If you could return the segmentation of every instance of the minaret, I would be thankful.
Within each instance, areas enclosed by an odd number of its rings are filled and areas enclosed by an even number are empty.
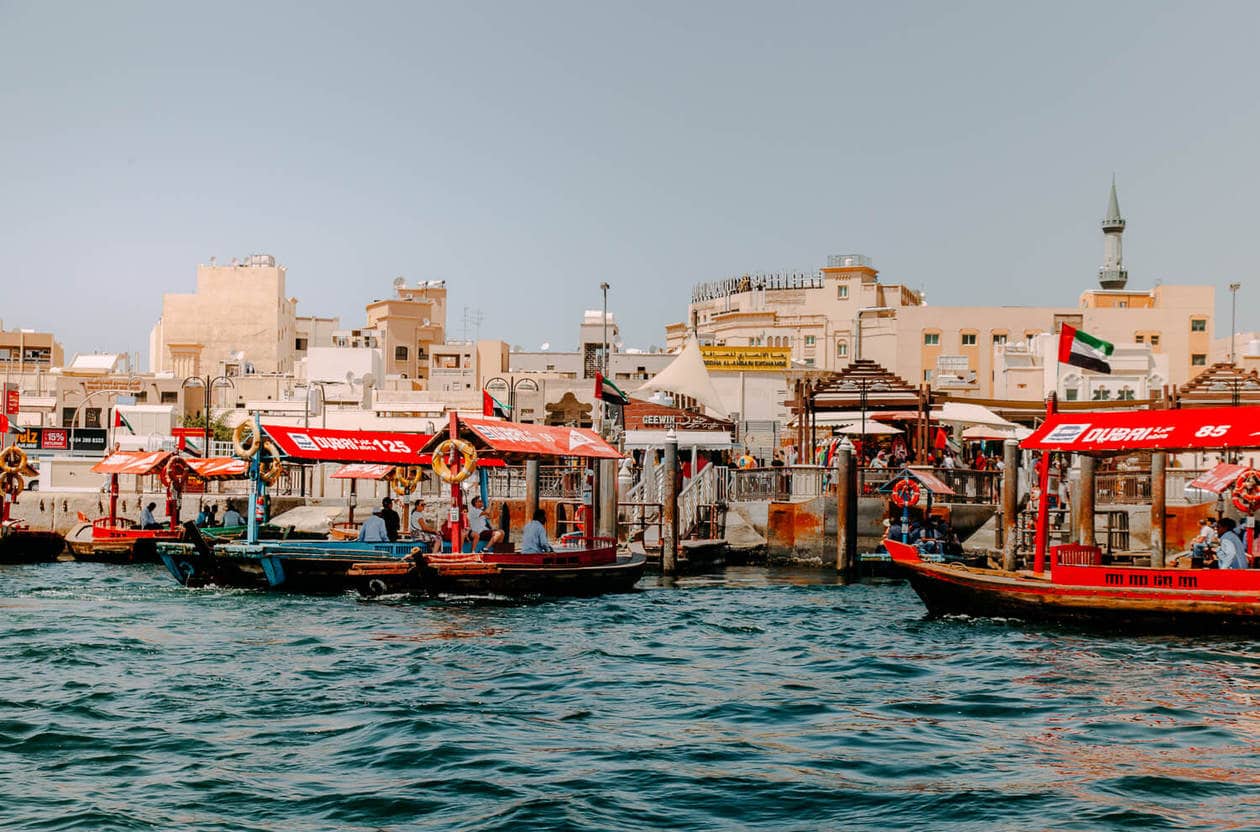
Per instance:
[[[1125,226],[1125,221],[1120,214],[1114,177],[1113,178],[1106,215],[1101,224],[1105,236],[1104,247],[1104,263],[1099,271],[1100,286],[1105,290],[1123,290],[1127,282],[1127,270],[1123,269],[1122,252],[1122,236]]]

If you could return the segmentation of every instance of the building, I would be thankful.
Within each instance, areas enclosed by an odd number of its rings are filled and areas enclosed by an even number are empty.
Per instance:
[[[375,330],[379,345],[384,352],[386,374],[415,381],[415,389],[423,389],[428,378],[430,347],[445,342],[446,336],[447,291],[445,281],[422,281],[411,287],[407,286],[405,279],[399,277],[393,282],[394,296],[383,300],[375,300],[366,305],[367,329]]]
[[[0,320],[0,371],[8,375],[12,374],[21,375],[38,371],[47,372],[53,367],[61,366],[64,360],[63,346],[58,343],[52,333],[38,332],[28,329],[6,330]]]
[[[1012,395],[1034,388],[998,382],[996,356],[1009,345],[1030,347],[1037,336],[1056,333],[1065,322],[1118,345],[1146,346],[1153,355],[1166,355],[1166,371],[1155,382],[1181,386],[1206,366],[1212,349],[1214,290],[1212,286],[1158,285],[1150,289],[1128,288],[1120,240],[1125,227],[1113,182],[1103,222],[1104,255],[1097,288],[1083,290],[1074,305],[1045,307],[1001,306],[950,307],[929,305],[922,294],[898,283],[883,283],[869,258],[856,254],[832,256],[819,271],[747,276],[694,286],[687,321],[666,327],[668,347],[678,350],[693,331],[704,344],[724,346],[777,346],[790,348],[794,367],[839,371],[858,358],[871,358],[909,381],[928,383],[934,388],[977,397],[994,396],[999,385]]]
[[[293,373],[297,350],[296,298],[286,296],[286,271],[271,255],[259,254],[228,265],[198,265],[195,294],[164,294],[162,315],[150,334],[150,372],[169,372],[180,377],[204,375],[240,375],[250,373]]]

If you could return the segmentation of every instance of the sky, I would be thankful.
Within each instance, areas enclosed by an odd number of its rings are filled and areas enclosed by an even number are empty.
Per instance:
[[[627,347],[664,344],[664,325],[685,319],[691,284],[756,272],[818,269],[832,253],[871,256],[883,279],[925,289],[929,304],[1071,305],[1096,282],[1104,246],[1099,226],[1113,174],[1118,183],[1130,287],[1205,282],[1217,286],[1217,337],[1229,332],[1229,281],[1239,281],[1238,330],[1260,328],[1251,231],[1258,224],[1260,3],[1077,3],[403,2],[0,2],[0,318],[6,327],[54,331],[68,352],[133,351],[147,367],[148,333],[161,314],[162,293],[194,291],[196,264],[268,252],[282,263],[300,315],[339,315],[344,328],[363,325],[365,303],[390,295],[393,278],[448,281],[448,335],[502,339],[525,348],[574,348],[582,309],[599,309],[604,280]],[[480,312],[480,327],[464,330],[464,308]]]

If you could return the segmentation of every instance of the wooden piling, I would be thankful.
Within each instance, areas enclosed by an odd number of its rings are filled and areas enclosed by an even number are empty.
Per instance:
[[[617,534],[617,506],[618,502],[617,489],[617,460],[611,459],[602,459],[599,463],[599,503],[598,534],[603,537],[616,538]]]
[[[1154,451],[1152,455],[1151,486],[1152,503],[1150,524],[1151,564],[1153,568],[1164,568],[1166,561],[1166,473],[1167,451]]]
[[[671,576],[677,573],[678,529],[677,503],[678,499],[678,442],[671,430],[665,443],[663,456],[664,476],[662,539],[662,573]]]
[[[1095,517],[1096,458],[1087,454],[1078,455],[1080,469],[1079,492],[1075,514],[1076,522],[1075,539],[1080,545],[1096,546]]]
[[[837,539],[836,566],[837,572],[847,577],[853,577],[857,574],[858,556],[856,549],[857,492],[853,451],[851,447],[842,447],[836,455],[837,527]]]
[[[1001,487],[1001,513],[1003,552],[1003,568],[1008,571],[1012,571],[1016,568],[1017,540],[1018,485],[1019,465],[1019,449],[1017,440],[1007,439],[1003,446],[1003,467]]]
[[[525,494],[525,523],[531,521],[535,512],[539,506],[540,464],[539,459],[530,459],[525,462],[526,489]]]

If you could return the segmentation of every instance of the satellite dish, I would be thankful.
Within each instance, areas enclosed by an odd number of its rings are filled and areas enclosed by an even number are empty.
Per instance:
[[[397,276],[393,281],[393,286],[396,290],[401,289],[405,286],[406,282],[405,278],[401,276]]]
[[[429,318],[424,318],[423,321],[422,325],[426,327],[428,327],[431,323]]]
[[[541,344],[540,349],[542,351],[546,351],[550,349],[550,342],[545,342]]]

